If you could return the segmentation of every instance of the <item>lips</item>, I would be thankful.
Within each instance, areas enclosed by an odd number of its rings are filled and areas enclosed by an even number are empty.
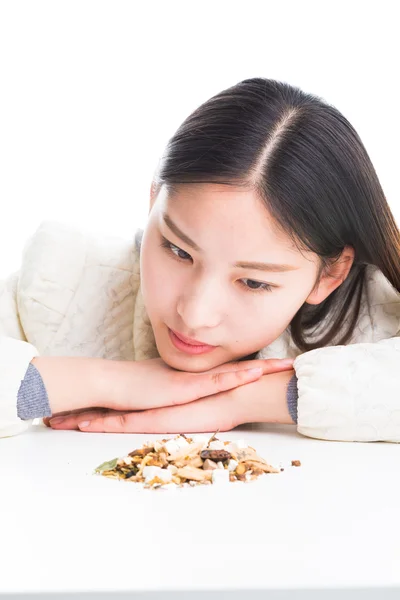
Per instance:
[[[183,340],[191,338],[184,337],[186,338],[180,337],[180,334],[176,334],[173,330],[169,329],[169,334],[172,344],[180,351],[186,354],[193,355],[198,355],[212,352],[214,350],[218,347],[217,346],[207,345],[199,343],[198,340],[195,340],[196,344],[192,344]]]
[[[171,329],[171,330],[175,335],[177,337],[182,341],[187,344],[194,346],[199,346],[211,348],[216,347],[197,340],[194,340],[183,335]]]

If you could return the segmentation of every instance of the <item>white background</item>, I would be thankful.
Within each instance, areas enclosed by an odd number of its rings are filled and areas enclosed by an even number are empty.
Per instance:
[[[261,76],[283,80],[321,96],[339,108],[356,128],[369,152],[398,223],[400,218],[398,141],[400,137],[398,66],[400,51],[396,2],[384,1],[375,2],[247,1],[203,0],[199,2],[163,0],[159,2],[64,0],[0,0],[0,278],[19,268],[23,245],[42,220],[51,219],[77,224],[89,230],[130,237],[137,227],[145,224],[151,178],[168,139],[190,112],[212,95],[246,77]]]

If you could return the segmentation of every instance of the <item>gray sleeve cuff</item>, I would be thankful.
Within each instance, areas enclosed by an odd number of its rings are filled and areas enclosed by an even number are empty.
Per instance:
[[[298,398],[297,377],[295,373],[289,382],[287,390],[287,404],[290,415],[296,425],[298,421]]]
[[[52,415],[47,394],[41,375],[34,365],[30,363],[27,370],[18,392],[17,403],[17,411],[18,417],[22,420],[30,420],[36,418],[48,417]]]

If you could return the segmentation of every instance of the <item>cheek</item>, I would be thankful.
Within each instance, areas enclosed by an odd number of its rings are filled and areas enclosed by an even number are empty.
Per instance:
[[[169,263],[164,257],[160,257],[159,253],[145,252],[142,258],[141,267],[141,286],[144,302],[148,313],[150,317],[154,314],[164,312],[169,310],[177,295],[177,291],[180,287],[176,271]]]
[[[296,313],[304,302],[303,294],[295,294],[288,291],[285,293],[282,289],[282,292],[278,293],[271,292],[265,300],[261,299],[251,305],[251,310],[242,311],[241,315],[236,319],[235,340],[246,340],[251,349],[260,349],[270,344],[274,341],[286,330]]]

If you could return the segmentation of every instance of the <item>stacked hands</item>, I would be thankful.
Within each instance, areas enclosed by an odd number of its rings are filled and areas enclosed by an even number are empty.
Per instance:
[[[48,393],[53,416],[44,419],[44,423],[53,429],[76,430],[87,432],[163,433],[227,431],[243,423],[264,422],[293,423],[288,411],[286,399],[287,385],[293,375],[293,359],[284,359],[251,360],[226,363],[208,371],[200,373],[178,371],[170,367],[160,358],[134,362],[96,360],[100,367],[95,376],[96,382],[95,392],[81,404],[78,397],[70,411],[63,410],[70,403],[58,401],[59,393],[52,388],[51,379],[47,375],[54,372],[55,358],[39,357],[32,361],[41,373]],[[68,359],[73,366],[74,359]]]

